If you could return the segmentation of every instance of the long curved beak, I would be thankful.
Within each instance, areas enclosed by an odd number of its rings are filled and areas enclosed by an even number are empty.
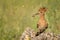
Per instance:
[[[35,17],[35,15],[40,15],[38,14],[40,13],[35,13],[35,14],[34,13],[32,17]]]

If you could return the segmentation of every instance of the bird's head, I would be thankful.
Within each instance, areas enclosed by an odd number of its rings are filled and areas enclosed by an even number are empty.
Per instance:
[[[45,13],[47,10],[47,8],[45,7],[41,7],[38,11],[39,14],[41,15],[45,15]]]
[[[45,13],[47,10],[47,8],[46,7],[43,7],[39,8],[38,12],[33,15],[32,17],[35,17],[35,15],[45,15]]]

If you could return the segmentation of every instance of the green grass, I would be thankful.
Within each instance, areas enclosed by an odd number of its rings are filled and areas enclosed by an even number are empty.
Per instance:
[[[49,24],[49,29],[48,27],[47,31],[51,31],[58,34],[59,32],[60,34],[60,0],[0,0],[0,40],[19,40],[19,38],[26,27],[30,27],[34,29],[36,32],[37,30],[36,26],[39,16],[37,16],[33,18],[32,19],[32,15],[36,13],[39,8],[40,7],[44,6],[48,8],[48,11],[46,13],[46,18]]]

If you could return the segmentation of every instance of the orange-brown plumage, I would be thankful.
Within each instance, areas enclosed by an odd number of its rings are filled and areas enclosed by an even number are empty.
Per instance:
[[[37,36],[41,33],[45,31],[47,29],[48,25],[48,24],[45,18],[45,13],[47,10],[47,8],[43,7],[38,10],[38,13],[35,14],[38,14],[40,17],[37,24],[38,31],[36,35]]]

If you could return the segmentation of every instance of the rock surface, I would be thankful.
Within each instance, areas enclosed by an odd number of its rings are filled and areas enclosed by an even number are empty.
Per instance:
[[[57,35],[51,32],[44,32],[37,36],[35,36],[36,32],[32,29],[28,27],[24,30],[24,31],[20,38],[20,40],[60,40],[60,35]]]

